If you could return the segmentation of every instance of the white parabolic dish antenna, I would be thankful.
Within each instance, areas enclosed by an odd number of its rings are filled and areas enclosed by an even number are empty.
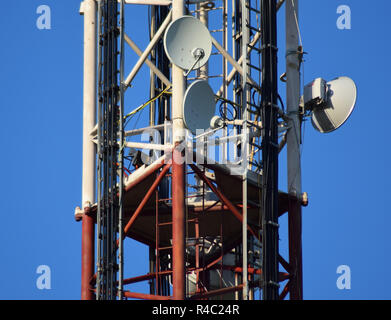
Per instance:
[[[211,119],[215,114],[215,98],[214,93],[212,89],[209,85],[207,81],[201,80],[197,80],[190,85],[186,91],[184,96],[183,107],[183,113],[184,121],[186,126],[193,134],[197,134],[197,129],[205,130],[209,128]]]
[[[206,26],[197,19],[192,16],[183,16],[170,23],[165,32],[164,39],[164,46],[166,54],[172,63],[185,70],[198,69],[207,63],[211,54],[212,46],[211,36]],[[202,52],[202,56],[196,64],[194,65],[200,52]]]
[[[340,77],[326,83],[326,105],[323,107],[314,108],[312,115],[312,123],[315,129],[322,133],[328,133],[334,131],[344,124],[351,114],[352,113],[356,103],[357,93],[357,89],[353,80],[347,77]]]

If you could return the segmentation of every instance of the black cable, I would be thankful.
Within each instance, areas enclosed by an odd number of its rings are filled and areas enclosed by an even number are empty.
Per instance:
[[[236,106],[235,106],[227,101],[222,101],[219,106],[219,111],[220,115],[224,121],[234,121],[238,116],[238,112]],[[232,111],[225,106],[228,104],[231,106],[232,106]],[[230,113],[231,117],[228,117],[227,113]]]
[[[262,163],[263,175],[262,198],[262,246],[263,250],[262,273],[262,290],[264,300],[278,300],[279,296],[278,287],[278,110],[277,101],[279,97],[277,89],[277,41],[276,4],[275,0],[261,0],[261,31],[262,53],[262,76],[261,99],[261,108],[263,128],[262,135]]]
[[[100,138],[99,155],[99,177],[102,181],[99,185],[99,197],[98,202],[100,217],[99,244],[101,250],[98,259],[100,266],[102,270],[98,279],[100,288],[98,299],[103,300],[114,300],[117,296],[117,278],[118,268],[116,252],[117,249],[115,244],[117,236],[119,201],[117,194],[117,171],[118,153],[119,149],[117,141],[117,136],[119,120],[118,97],[119,90],[118,67],[118,2],[115,0],[104,0],[101,4],[102,19],[99,23],[99,40],[100,59],[99,63],[101,76],[99,86],[99,125],[101,134]]]
[[[280,101],[283,112],[285,113],[285,106],[282,99],[280,95],[278,93],[278,100]]]

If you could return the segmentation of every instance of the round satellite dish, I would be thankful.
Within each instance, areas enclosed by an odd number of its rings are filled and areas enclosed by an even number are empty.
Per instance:
[[[183,16],[170,23],[165,32],[164,39],[164,45],[165,51],[170,61],[177,66],[185,70],[197,69],[206,64],[210,57],[212,50],[212,43],[209,31],[205,25],[197,19],[192,16]]]
[[[357,93],[357,89],[353,80],[347,77],[340,77],[327,83],[326,88],[326,103],[324,107],[314,108],[312,115],[312,123],[315,129],[322,133],[328,133],[334,131],[344,124],[351,114],[352,113],[356,103]]]
[[[215,98],[214,93],[212,89],[209,85],[207,81],[203,80],[197,80],[190,85],[186,91],[184,96],[183,107],[183,114],[185,126],[194,134],[197,134],[197,129],[202,130],[207,130],[210,126],[211,119],[215,114]]]

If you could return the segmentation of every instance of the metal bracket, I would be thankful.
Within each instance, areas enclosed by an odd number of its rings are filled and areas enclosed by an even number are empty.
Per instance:
[[[270,225],[276,228],[279,228],[281,226],[279,224],[272,221],[268,221],[264,224]]]
[[[187,77],[194,68],[199,61],[205,56],[205,53],[203,49],[201,48],[195,48],[192,53],[193,55],[196,59],[194,63],[190,69],[186,72],[184,72],[184,76]]]
[[[261,46],[261,49],[262,51],[268,48],[270,48],[276,51],[278,51],[278,48],[276,46],[269,44],[265,44]]]

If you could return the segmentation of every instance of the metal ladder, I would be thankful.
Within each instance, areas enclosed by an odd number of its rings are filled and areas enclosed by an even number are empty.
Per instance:
[[[99,4],[98,12],[99,20],[99,49],[98,54],[99,76],[98,139],[98,201],[97,224],[98,232],[97,255],[97,282],[96,299],[101,300],[114,300],[117,296],[117,275],[118,271],[117,254],[118,215],[120,206],[117,183],[118,177],[118,156],[119,148],[118,143],[119,117],[118,94],[119,96],[118,61],[118,3],[114,0],[101,0]]]

